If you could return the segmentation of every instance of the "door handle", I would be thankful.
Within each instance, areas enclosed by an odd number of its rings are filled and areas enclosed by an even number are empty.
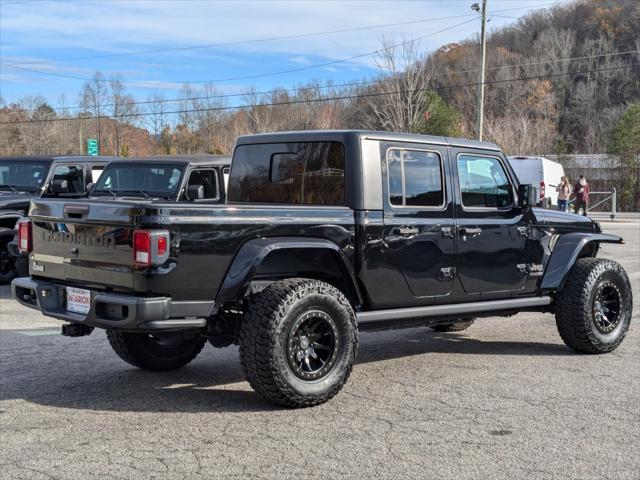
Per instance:
[[[481,228],[469,227],[463,227],[459,229],[460,234],[462,237],[463,241],[466,241],[467,237],[468,236],[472,238],[476,237],[482,233],[482,229]]]
[[[454,236],[455,231],[454,227],[446,227],[446,226],[441,228],[441,234],[443,238],[453,238]]]
[[[395,235],[408,236],[416,235],[419,234],[419,230],[417,227],[403,226],[401,227],[396,227],[392,229],[391,233]]]
[[[89,213],[90,207],[86,205],[66,204],[63,208],[63,213],[67,218],[76,219],[81,219],[85,217]]]

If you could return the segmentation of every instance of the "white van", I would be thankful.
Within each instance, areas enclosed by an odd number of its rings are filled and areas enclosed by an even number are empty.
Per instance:
[[[510,156],[508,159],[518,178],[521,184],[531,184],[538,190],[539,205],[546,208],[551,208],[557,206],[558,192],[556,192],[556,186],[560,183],[561,179],[564,175],[564,170],[561,164],[540,156]]]

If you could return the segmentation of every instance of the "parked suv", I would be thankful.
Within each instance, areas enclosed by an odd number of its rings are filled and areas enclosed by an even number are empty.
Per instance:
[[[146,370],[172,370],[193,361],[208,340],[215,348],[238,343],[241,362],[250,385],[267,400],[288,406],[312,406],[332,398],[347,381],[356,357],[359,330],[426,325],[441,331],[460,331],[482,316],[510,316],[522,311],[553,312],[563,341],[577,352],[598,353],[614,351],[627,333],[632,311],[631,289],[624,269],[614,261],[596,258],[600,243],[624,243],[619,236],[602,233],[600,226],[587,218],[531,207],[531,185],[519,185],[507,159],[494,144],[450,138],[362,131],[320,131],[257,135],[238,138],[234,153],[225,206],[210,202],[175,203],[159,197],[112,201],[108,197],[74,200],[44,198],[32,201],[29,225],[20,230],[20,247],[30,251],[30,277],[13,280],[13,295],[22,304],[67,322],[62,334],[76,336],[89,334],[96,327],[105,329],[112,348],[124,361]]]
[[[63,195],[68,197],[85,195],[87,186],[98,177],[100,172],[113,157],[79,156],[36,156],[32,157],[0,157],[0,283],[8,283],[19,274],[28,275],[28,262],[18,254],[15,242],[11,243],[15,235],[14,230],[18,221],[26,216],[31,200],[42,195],[48,196]]]
[[[185,201],[210,203],[224,203],[226,188],[225,176],[228,176],[232,157],[226,156],[202,155],[184,155],[182,156],[160,156],[131,159],[124,159],[109,164],[100,178],[93,186],[89,194],[90,198],[102,197],[115,198],[121,200],[140,198],[155,200]]]

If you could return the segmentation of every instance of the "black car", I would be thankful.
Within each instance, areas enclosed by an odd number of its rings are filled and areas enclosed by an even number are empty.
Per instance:
[[[28,266],[26,261],[21,261],[14,244],[11,243],[14,237],[14,229],[18,221],[26,216],[31,200],[42,196],[55,196],[63,194],[69,197],[85,195],[88,186],[114,157],[80,156],[33,156],[29,157],[0,157],[0,283],[8,283],[19,273],[28,275]],[[66,192],[62,187],[66,186]]]
[[[452,138],[365,131],[317,131],[245,136],[236,141],[225,204],[202,196],[201,177],[191,183],[188,165],[176,166],[171,189],[128,184],[135,198],[113,200],[101,177],[90,199],[43,198],[32,201],[29,223],[21,224],[19,245],[30,254],[30,276],[12,281],[13,296],[22,304],[67,322],[62,334],[73,336],[87,335],[96,327],[105,328],[112,348],[124,361],[146,370],[172,370],[193,361],[208,340],[215,347],[239,344],[241,364],[252,387],[268,400],[288,406],[312,406],[332,398],[347,381],[356,357],[359,330],[425,325],[445,333],[468,328],[476,318],[529,311],[554,313],[561,338],[571,349],[586,353],[612,352],[626,335],[632,312],[631,288],[625,270],[616,262],[596,257],[601,243],[624,243],[621,237],[605,233],[590,218],[532,207],[532,186],[520,184],[503,153],[493,144]]]
[[[93,184],[89,194],[90,198],[102,197],[123,200],[134,198],[142,198],[152,200],[167,200],[177,202],[190,201],[212,203],[224,203],[225,199],[226,184],[229,174],[231,157],[219,155],[183,155],[179,156],[158,156],[138,158],[121,159],[108,165],[98,180]]]

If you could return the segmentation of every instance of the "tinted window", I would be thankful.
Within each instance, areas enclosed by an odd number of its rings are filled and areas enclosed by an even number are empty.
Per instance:
[[[417,150],[395,148],[387,150],[387,159],[390,203],[395,206],[414,206],[441,207],[444,203],[444,198],[440,157],[437,153]]]
[[[57,165],[54,169],[51,183],[58,180],[67,182],[67,193],[73,194],[84,193],[85,189],[83,168],[79,165]]]
[[[118,162],[108,165],[100,176],[92,191],[92,195],[128,195],[166,197],[172,197],[178,194],[177,190],[179,188],[184,167],[179,165],[137,164],[127,164]]]
[[[218,183],[216,171],[212,169],[204,169],[202,170],[195,170],[190,173],[188,185],[190,186],[195,185],[202,185],[204,189],[204,199],[219,199],[218,190]]]
[[[229,179],[228,200],[238,202],[339,205],[344,204],[344,180],[345,154],[342,144],[335,142],[305,142],[299,143],[253,145],[242,145],[236,148],[232,166],[232,173]]]
[[[0,164],[0,190],[36,191],[41,187],[47,175],[49,164],[42,162],[20,161],[2,161]]]
[[[469,207],[506,207],[512,204],[513,199],[512,190],[506,173],[498,158],[463,154],[458,156],[457,165],[463,205]]]

